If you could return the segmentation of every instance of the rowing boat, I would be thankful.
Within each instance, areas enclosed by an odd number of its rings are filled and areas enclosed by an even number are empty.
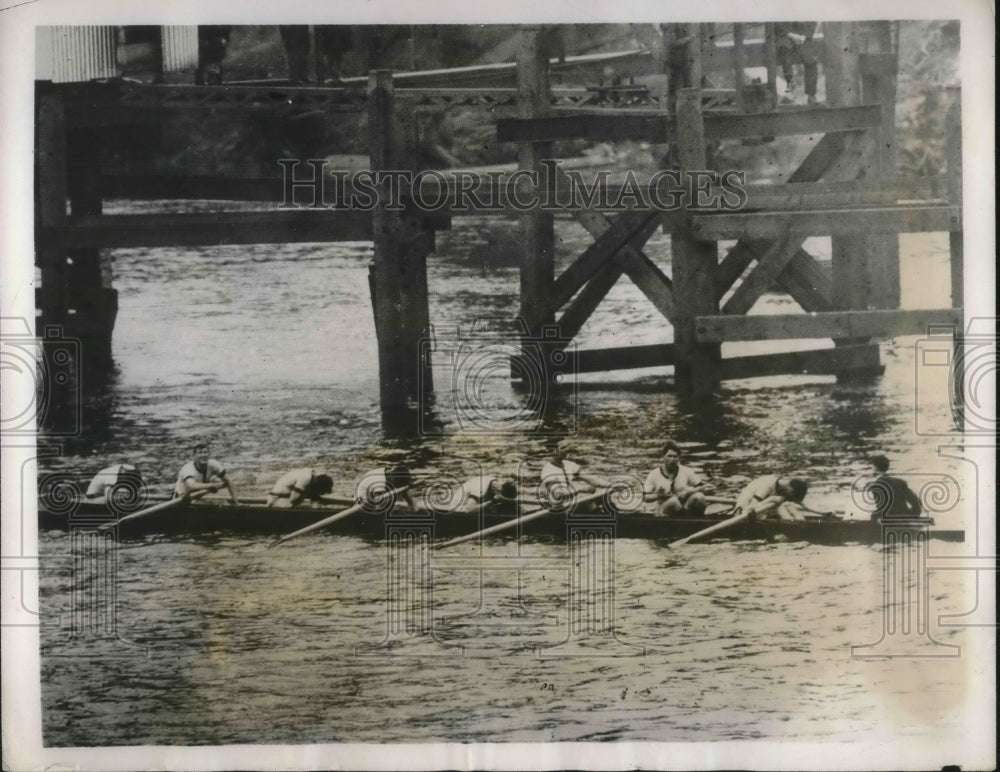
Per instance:
[[[150,534],[175,535],[222,534],[245,535],[280,535],[305,527],[337,511],[328,507],[270,508],[260,505],[233,506],[218,502],[188,502],[118,526],[118,537],[126,538]],[[575,512],[569,517],[564,513],[551,513],[534,520],[520,529],[512,529],[493,538],[508,539],[523,536],[528,538],[565,539],[571,528],[610,525],[616,538],[673,539],[682,538],[728,518],[725,512],[697,517],[662,517],[649,512],[622,512],[610,516],[598,510]],[[352,535],[375,540],[385,539],[393,527],[428,527],[433,538],[450,538],[467,534],[509,520],[518,513],[513,510],[428,515],[410,512],[400,506],[390,514],[361,511],[324,529],[325,533]],[[881,523],[858,519],[821,519],[804,521],[748,520],[712,536],[729,540],[803,541],[821,544],[878,543],[884,539]],[[71,527],[91,528],[116,520],[104,504],[76,503],[68,513],[39,501],[39,527],[44,530],[67,530]],[[931,538],[954,542],[964,542],[964,530],[932,528],[933,520],[925,518],[912,521],[913,527],[926,528]]]

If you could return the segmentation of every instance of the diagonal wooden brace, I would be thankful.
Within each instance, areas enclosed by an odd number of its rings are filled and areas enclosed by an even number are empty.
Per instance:
[[[529,322],[529,327],[540,319],[547,318],[561,307],[608,261],[612,259],[627,245],[642,246],[657,228],[660,221],[658,212],[649,210],[640,212],[625,212],[613,221],[580,256],[554,283],[548,301]]]

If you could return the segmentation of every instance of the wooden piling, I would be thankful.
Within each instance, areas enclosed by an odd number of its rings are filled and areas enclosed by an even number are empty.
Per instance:
[[[528,337],[538,337],[541,326],[554,324],[554,314],[538,315],[538,310],[547,306],[554,278],[554,222],[552,213],[534,211],[520,215],[523,249],[520,265],[520,315],[523,320],[535,320],[527,331]],[[521,29],[517,57],[517,99],[518,117],[526,119],[544,117],[550,115],[550,94],[547,52],[542,45],[540,27]],[[517,152],[519,169],[539,174],[539,180],[544,179],[543,161],[552,157],[552,142],[521,142]],[[525,189],[524,194],[529,196],[539,191]]]
[[[745,25],[741,23],[733,23],[733,52],[735,63],[734,67],[736,98],[736,107],[739,112],[746,112],[746,103],[744,91],[746,82],[744,47]]]
[[[946,114],[945,125],[946,136],[945,145],[948,186],[948,198],[950,204],[961,208],[963,203],[962,140],[961,111],[961,91],[959,87],[948,88],[949,106]],[[964,246],[963,231],[959,222],[959,228],[949,232],[951,287],[952,307],[964,307]]]
[[[72,322],[67,329],[70,334],[81,339],[86,364],[99,366],[105,365],[111,360],[111,341],[118,308],[117,293],[111,285],[110,268],[102,264],[101,249],[92,247],[69,250],[67,254],[73,263],[67,269],[67,284],[72,292]],[[67,142],[67,183],[72,217],[98,216],[102,213],[101,174],[101,132],[91,127],[69,127]]]
[[[872,281],[870,267],[872,259],[866,234],[831,235],[832,259],[832,305],[837,310],[866,310],[869,306]],[[828,107],[845,107],[858,105],[861,101],[861,76],[856,23],[831,22],[824,24],[826,94]],[[838,372],[838,379],[843,380],[868,374],[867,370]],[[865,343],[865,339],[834,340],[837,346],[853,346]]]
[[[719,311],[715,291],[716,274],[718,267],[718,248],[716,242],[696,239],[687,227],[676,230],[671,237],[672,278],[676,312],[674,353],[676,358],[675,373],[678,390],[683,394],[710,394],[719,384],[720,345],[698,343],[695,334],[695,317],[703,315],[713,315]],[[677,119],[679,150],[682,172],[706,169],[706,153],[701,104],[701,89],[683,89],[678,96]]]
[[[407,432],[416,427],[412,420],[418,407],[427,405],[433,389],[429,359],[422,356],[422,345],[429,333],[429,319],[426,257],[433,247],[433,239],[420,231],[420,221],[398,208],[398,203],[391,200],[391,184],[387,178],[376,179],[377,202],[372,214],[374,255],[369,275],[378,344],[381,404],[383,425],[394,432]],[[392,73],[387,70],[370,73],[368,87],[369,109],[369,150],[372,172],[409,168],[408,150],[413,145],[406,142],[407,132],[395,106]]]
[[[868,22],[867,54],[861,57],[861,99],[863,104],[880,104],[880,125],[874,132],[876,139],[873,173],[881,180],[892,179],[897,175],[896,166],[897,150],[895,118],[897,67],[897,53],[893,50],[892,21]],[[874,308],[887,309],[899,308],[900,301],[899,234],[870,234],[866,236],[866,246],[869,259],[870,292],[869,305]]]
[[[59,93],[37,93],[36,220],[41,226],[65,224],[67,217],[67,153],[65,104]],[[39,245],[36,260],[42,276],[36,302],[41,312],[41,325],[63,324],[68,314],[68,297],[66,281],[66,258],[63,250]]]

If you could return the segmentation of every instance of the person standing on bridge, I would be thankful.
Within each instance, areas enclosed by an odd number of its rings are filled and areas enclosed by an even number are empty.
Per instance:
[[[273,507],[280,499],[288,499],[290,507],[294,507],[306,499],[311,500],[314,506],[318,506],[322,497],[332,492],[333,486],[333,480],[331,476],[311,468],[300,468],[289,471],[277,481],[268,494],[266,506]]]
[[[662,500],[657,512],[661,515],[670,516],[685,515],[700,516],[705,513],[707,502],[705,495],[705,484],[696,472],[689,467],[680,464],[680,450],[678,445],[672,441],[668,441],[664,446],[660,465],[649,473],[644,485],[645,500]]]
[[[224,487],[228,490],[231,502],[234,506],[239,503],[231,483],[226,475],[226,470],[222,464],[209,456],[209,446],[205,443],[197,443],[193,449],[193,458],[182,467],[179,473],[174,493],[175,497],[184,497],[198,491],[209,491],[213,493]]]

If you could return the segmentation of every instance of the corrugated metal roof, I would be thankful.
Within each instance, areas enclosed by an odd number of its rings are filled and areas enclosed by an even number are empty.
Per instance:
[[[191,26],[161,26],[162,38],[163,62],[164,71],[173,71],[198,67],[198,42],[197,27]]]
[[[118,60],[118,26],[39,26],[36,31],[36,79],[49,80],[55,83],[78,82],[116,77],[120,74]],[[164,26],[160,28],[164,72],[195,68],[198,63],[198,38],[196,26]]]

